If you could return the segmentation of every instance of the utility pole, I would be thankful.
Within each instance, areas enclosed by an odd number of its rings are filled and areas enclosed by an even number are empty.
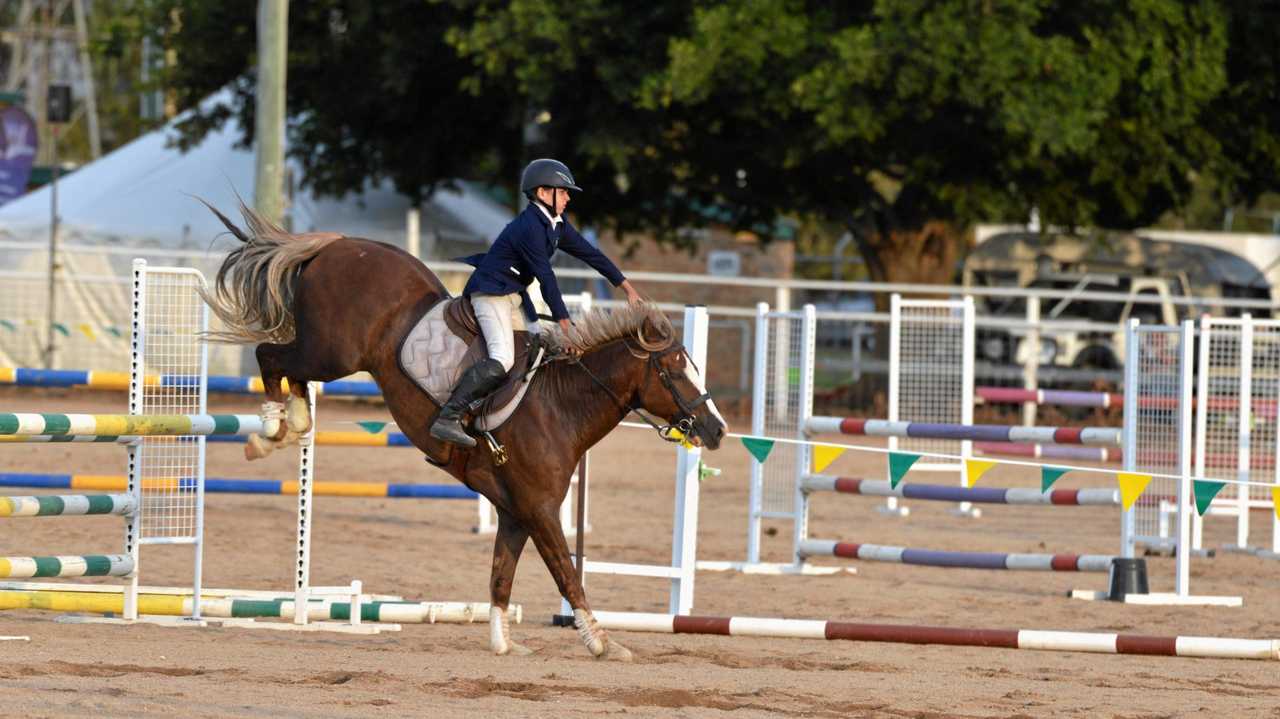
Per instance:
[[[257,210],[272,221],[283,224],[284,208],[284,160],[286,97],[287,31],[288,0],[259,0],[257,20],[257,34],[258,64],[255,123],[256,161],[255,184],[255,205]]]
[[[7,47],[10,58],[2,89],[6,92],[24,94],[29,113],[35,119],[40,140],[37,164],[46,166],[50,163],[51,133],[44,111],[47,102],[45,88],[51,82],[73,85],[72,116],[62,134],[84,118],[91,160],[101,156],[101,137],[92,62],[88,47],[88,6],[85,0],[21,0],[12,26],[0,28],[0,43]]]

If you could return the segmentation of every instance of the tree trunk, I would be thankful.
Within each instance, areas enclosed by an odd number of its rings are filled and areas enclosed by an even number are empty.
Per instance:
[[[968,234],[943,221],[929,221],[917,229],[887,229],[868,236],[855,233],[872,280],[878,282],[938,284],[957,284],[961,268],[960,263],[969,245]],[[875,298],[877,310],[887,311],[889,296],[880,292]]]

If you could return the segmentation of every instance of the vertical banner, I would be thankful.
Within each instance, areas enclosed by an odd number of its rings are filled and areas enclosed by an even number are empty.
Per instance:
[[[37,138],[35,125],[29,114],[22,107],[10,105],[0,109],[0,206],[25,193],[27,185],[36,156]]]

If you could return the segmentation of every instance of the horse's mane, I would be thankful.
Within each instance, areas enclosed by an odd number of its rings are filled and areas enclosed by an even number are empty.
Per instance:
[[[566,341],[587,353],[613,341],[626,338],[635,341],[639,348],[646,351],[655,351],[666,349],[676,340],[675,331],[668,317],[653,303],[638,303],[611,310],[597,309],[575,323],[566,338],[557,325],[551,329],[552,340],[562,347]]]

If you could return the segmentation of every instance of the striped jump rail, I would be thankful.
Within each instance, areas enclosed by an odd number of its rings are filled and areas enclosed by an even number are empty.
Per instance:
[[[69,556],[19,557],[0,557],[0,578],[71,577],[109,576],[117,577],[130,575],[134,569],[133,559],[128,555],[71,555]]]
[[[0,413],[0,435],[70,435],[119,436],[126,435],[149,436],[230,435],[259,433],[263,430],[260,416],[247,414],[197,415],[116,415],[29,413]]]
[[[360,613],[362,621],[400,623],[468,623],[488,621],[489,603],[386,601],[361,602]],[[0,610],[38,610],[108,614],[123,614],[123,594],[98,594],[70,591],[32,591],[0,590]],[[199,614],[208,618],[269,618],[294,619],[296,601],[291,597],[265,598],[217,597],[201,597]],[[138,594],[138,609],[140,614],[160,616],[192,616],[193,599],[190,595]],[[350,602],[313,599],[308,603],[307,614],[310,621],[350,621]],[[522,619],[521,605],[511,605],[509,617],[518,624]]]
[[[350,482],[313,482],[313,494],[320,496],[432,499],[474,499],[479,495],[461,484],[405,484]],[[121,491],[127,489],[127,477],[119,475],[88,475],[25,473],[0,473],[0,487],[85,490],[92,491]],[[296,495],[298,489],[297,480],[277,480],[205,478],[205,493]],[[143,480],[143,489],[168,490],[188,490],[196,487],[194,478],[148,478]]]
[[[746,617],[718,617],[595,611],[594,618],[607,630],[659,633],[767,637],[980,647],[1031,650],[1181,657],[1280,660],[1280,640],[1263,640],[1186,636],[1156,636],[1128,634],[1062,631],[985,629]]]
[[[1109,555],[1043,554],[998,553],[917,549],[892,546],[809,539],[801,542],[797,552],[801,557],[830,556],[854,559],[938,567],[1028,571],[1075,571],[1108,572],[1114,557]]]
[[[320,431],[315,434],[315,444],[321,446],[369,447],[415,447],[404,433],[394,432],[373,434],[365,432],[343,431]],[[101,443],[118,443],[127,444],[140,440],[139,436],[55,435],[0,435],[0,443],[84,442]],[[245,444],[249,438],[244,435],[214,435],[206,437],[208,442],[234,443]]]
[[[904,483],[893,489],[888,481],[818,475],[806,475],[802,481],[802,490],[807,492],[822,491],[885,497],[897,497],[920,500],[1025,505],[1088,506],[1121,506],[1120,491],[1108,489],[1058,489],[1047,492],[1032,488],[993,488],[915,483]]]
[[[1123,393],[1011,388],[1005,387],[975,387],[975,396],[983,402],[993,404],[1020,404],[1029,402],[1041,405],[1068,406],[1102,408],[1122,408],[1124,402]],[[1179,401],[1177,397],[1147,397],[1139,397],[1139,406],[1144,408],[1176,410]],[[1265,398],[1253,398],[1250,404],[1252,411],[1268,418],[1275,418],[1278,404],[1276,400]],[[1207,401],[1208,409],[1218,411],[1232,411],[1239,407],[1239,399],[1232,397],[1210,397]]]
[[[1040,405],[1048,405],[1103,408],[1120,407],[1123,403],[1123,394],[1103,392],[1031,389],[984,386],[974,388],[975,396],[981,401],[994,404],[1018,404],[1030,402]]]
[[[1122,431],[1118,428],[1081,428],[1025,427],[1004,425],[960,424],[909,422],[872,419],[815,416],[808,419],[805,430],[811,434],[838,434],[947,440],[967,440],[987,442],[1003,442],[1119,446]]]
[[[85,515],[132,515],[136,507],[135,499],[126,493],[116,495],[57,495],[35,496],[14,496],[0,497],[0,517],[80,516]]]
[[[975,442],[973,447],[975,451],[985,454],[1095,462],[1122,462],[1122,452],[1121,448],[1071,445],[1037,444],[1026,444],[1014,442]]]
[[[29,387],[53,387],[124,391],[129,389],[130,373],[93,370],[52,370],[4,367],[0,369],[0,384]],[[223,376],[215,375],[208,378],[207,391],[215,393],[240,394],[263,394],[265,391],[261,377]],[[329,382],[315,383],[318,395],[370,397],[382,396],[376,382],[364,380],[338,380]],[[193,375],[152,375],[145,376],[145,385],[155,387],[196,387],[200,377]]]

